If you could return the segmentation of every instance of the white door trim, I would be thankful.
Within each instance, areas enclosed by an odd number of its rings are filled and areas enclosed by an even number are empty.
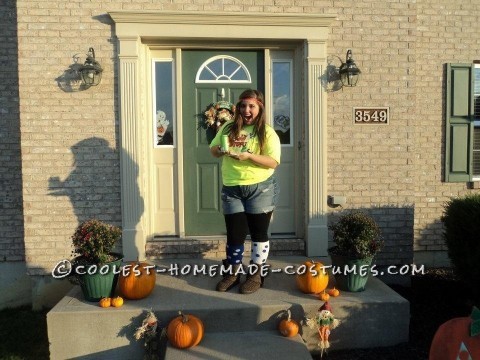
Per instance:
[[[144,118],[149,116],[147,98],[141,85],[146,83],[145,60],[147,47],[146,42],[160,44],[164,41],[178,44],[196,39],[208,44],[209,40],[215,40],[216,34],[221,34],[222,38],[236,42],[246,39],[267,44],[270,42],[292,40],[303,43],[303,61],[305,65],[304,102],[303,110],[305,119],[305,176],[305,230],[308,256],[326,256],[328,243],[326,194],[327,186],[326,156],[327,152],[326,135],[326,95],[320,80],[326,65],[326,42],[328,34],[328,26],[335,20],[335,16],[311,14],[254,14],[218,13],[213,17],[208,12],[126,11],[118,11],[108,13],[116,24],[115,29],[119,44],[120,140],[122,219],[123,234],[122,243],[125,260],[144,260],[146,241],[151,235],[149,222],[144,212],[145,208],[148,172],[148,142],[142,140],[147,131],[145,127],[151,123]],[[213,25],[216,31],[211,31]]]

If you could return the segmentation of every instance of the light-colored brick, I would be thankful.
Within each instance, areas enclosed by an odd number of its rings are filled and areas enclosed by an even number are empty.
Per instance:
[[[384,263],[412,262],[414,250],[445,251],[440,220],[444,202],[451,196],[465,195],[478,190],[478,186],[442,183],[443,113],[444,64],[450,62],[469,62],[480,57],[477,44],[479,7],[473,1],[459,7],[457,3],[444,0],[413,0],[389,2],[377,0],[353,2],[344,0],[251,0],[247,1],[175,0],[171,1],[115,0],[107,2],[8,0],[0,5],[0,21],[4,24],[0,33],[0,63],[14,64],[9,72],[0,69],[0,203],[10,225],[0,225],[1,240],[10,248],[0,248],[0,260],[26,259],[33,272],[49,268],[55,253],[64,254],[70,251],[68,238],[80,218],[98,214],[116,223],[120,223],[120,180],[118,152],[114,148],[118,142],[118,126],[115,52],[111,24],[99,21],[97,17],[113,10],[245,11],[276,13],[321,13],[338,15],[332,24],[327,45],[329,55],[345,58],[346,48],[352,48],[354,57],[362,73],[358,87],[328,94],[328,192],[347,196],[347,208],[361,208],[374,211],[379,220],[395,211],[395,219],[386,222],[386,247],[381,258]],[[72,63],[72,56],[78,53],[83,56],[90,46],[95,46],[97,57],[106,71],[101,85],[95,91],[63,92],[55,81]],[[107,171],[111,175],[104,184],[97,184],[89,199],[78,199],[76,210],[71,203],[72,195],[53,195],[48,183],[57,176],[62,183],[74,170],[75,162],[92,170]],[[370,128],[353,125],[352,106],[390,106],[390,126],[383,128]],[[69,184],[82,196],[94,180],[92,173],[86,172],[87,180]],[[102,151],[75,154],[72,148],[86,139],[92,140],[89,146]],[[42,252],[47,244],[53,244],[49,254]],[[19,57],[16,63],[17,46]]]

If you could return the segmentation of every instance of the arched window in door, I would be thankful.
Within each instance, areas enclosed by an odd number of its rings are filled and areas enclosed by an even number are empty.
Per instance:
[[[219,55],[210,58],[202,64],[197,72],[195,82],[198,83],[251,83],[251,76],[246,66],[239,60],[234,57],[226,55]]]

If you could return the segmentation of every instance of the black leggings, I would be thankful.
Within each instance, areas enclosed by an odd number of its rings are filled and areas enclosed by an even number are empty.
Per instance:
[[[238,213],[224,215],[227,232],[227,245],[243,245],[247,234],[250,233],[252,241],[257,242],[264,242],[268,241],[268,230],[271,218],[273,212],[254,214],[250,214],[242,212]]]

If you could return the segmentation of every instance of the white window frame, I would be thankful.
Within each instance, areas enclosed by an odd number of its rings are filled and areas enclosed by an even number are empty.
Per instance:
[[[171,58],[152,58],[152,63],[152,121],[151,121],[153,129],[152,133],[153,135],[153,140],[154,148],[158,149],[167,148],[175,148],[176,146],[177,129],[176,108],[176,100],[175,96],[176,92],[175,73],[175,59]],[[156,100],[156,72],[155,65],[159,62],[167,62],[171,63],[172,79],[172,120],[171,118],[173,133],[173,145],[157,145],[156,113],[157,109],[156,108],[157,105]]]
[[[274,63],[289,63],[290,67],[289,91],[290,107],[289,105],[290,113],[289,115],[290,119],[290,139],[289,144],[281,144],[282,147],[293,147],[295,127],[293,117],[294,112],[293,89],[293,71],[294,73],[293,64],[293,58],[280,58],[282,57],[276,58],[272,57],[271,61],[271,65],[272,73],[271,80],[272,102],[270,114],[270,118],[272,119],[272,127],[274,127],[274,104],[273,92],[274,88],[273,79],[274,78],[273,73]],[[276,53],[272,52],[272,53],[273,56]]]
[[[226,55],[217,55],[206,60],[199,68],[196,75],[195,79],[195,83],[250,83],[252,82],[250,73],[248,69],[241,61],[236,58],[232,56]],[[224,73],[225,69],[222,69],[223,73],[220,76],[225,76],[229,79],[220,79],[219,81],[219,75],[214,73],[208,66],[211,63],[218,60],[223,60],[226,59],[231,60],[239,65],[236,71],[228,76]],[[242,80],[231,80],[230,77],[236,73],[241,68],[245,73],[248,79]],[[214,80],[205,80],[199,79],[204,70],[209,71],[213,75],[218,78]]]

